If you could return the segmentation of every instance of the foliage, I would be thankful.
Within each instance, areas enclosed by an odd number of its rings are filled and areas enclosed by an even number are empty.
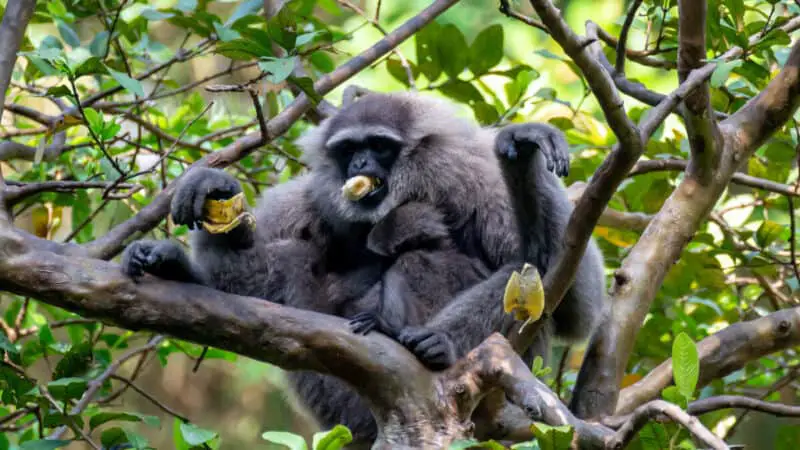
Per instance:
[[[290,0],[273,17],[265,18],[262,1],[56,0],[38,3],[21,50],[7,104],[20,106],[7,111],[0,126],[0,140],[25,144],[29,156],[2,161],[3,174],[9,183],[32,184],[55,180],[105,183],[101,188],[46,190],[14,201],[16,224],[43,238],[80,243],[92,241],[145,207],[162,188],[198,159],[259,130],[245,93],[210,93],[202,87],[218,83],[256,85],[266,117],[273,117],[322,77],[382,36],[365,18],[333,0]],[[262,432],[277,425],[308,431],[277,414],[219,428],[210,412],[182,408],[192,420],[149,407],[148,414],[114,402],[135,381],[145,360],[157,360],[162,368],[204,358],[203,369],[220,359],[237,368],[235,379],[274,377],[272,369],[237,360],[236,355],[168,338],[149,345],[152,336],[111,327],[30,299],[4,293],[0,295],[0,356],[0,449],[56,449],[79,437],[78,428],[108,449],[125,443],[135,448],[219,448],[236,445],[266,446],[265,440],[303,449],[308,444],[287,432]],[[772,387],[797,373],[800,360],[796,349],[764,357],[707,386],[698,386],[697,342],[733,323],[758,317],[797,302],[800,286],[793,254],[793,204],[783,194],[732,184],[668,275],[638,337],[625,382],[634,382],[671,356],[676,386],[665,389],[663,397],[684,407],[689,400],[722,394],[760,393],[771,401],[779,395],[797,399],[796,383],[776,394]],[[549,122],[566,132],[573,153],[567,184],[589,180],[615,141],[577,68],[541,32],[498,14],[492,2],[464,2],[399,46],[397,51],[355,77],[354,83],[378,90],[416,89],[454,101],[483,125],[535,120]],[[736,44],[748,48],[743,57],[719,65],[710,80],[713,108],[730,115],[761,90],[787,58],[790,36],[778,27],[800,12],[794,1],[714,0],[708,2],[707,44],[711,61]],[[251,205],[265,188],[304,171],[295,139],[312,124],[307,116],[266,147],[245,157],[228,170],[241,180]],[[646,0],[633,22],[628,48],[646,50],[653,59],[674,65],[677,55],[677,1]],[[786,185],[797,184],[798,124],[793,120],[772,136],[742,170],[751,176]],[[626,179],[609,206],[620,212],[656,213],[682,176],[680,172],[654,171]],[[573,27],[590,17],[611,33],[618,36],[628,2],[559,1]],[[683,125],[671,118],[647,145],[645,159],[687,159],[689,147]],[[611,275],[642,232],[601,226],[595,230]],[[633,448],[696,448],[686,433],[675,426],[653,423],[643,429]],[[675,71],[628,61],[626,75],[664,93],[676,85]],[[574,384],[580,349],[573,349],[563,371],[535,365],[533,370],[566,397]],[[378,20],[385,29],[393,29],[429,2],[386,2]],[[536,441],[515,448],[556,448],[573,431],[536,425]],[[312,438],[313,448],[340,448],[349,438],[348,430],[338,427]],[[776,448],[791,448],[797,437],[790,422],[772,421]],[[186,239],[187,229],[166,222],[148,237]],[[728,430],[736,416],[727,411],[702,417],[707,426]],[[636,118],[643,117],[650,107],[626,97],[626,105]],[[240,401],[234,405],[238,423],[245,414]],[[59,429],[64,440],[43,441]],[[759,33],[764,36],[750,47],[747,39]],[[325,98],[335,104],[339,89]],[[612,62],[615,49],[603,46]],[[163,401],[177,403],[180,393]],[[522,1],[513,5],[528,13]]]

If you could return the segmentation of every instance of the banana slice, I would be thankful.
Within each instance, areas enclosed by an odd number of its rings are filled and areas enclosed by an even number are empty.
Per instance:
[[[380,184],[377,179],[364,175],[358,175],[348,179],[342,187],[342,193],[349,201],[356,201],[361,199],[377,188]]]
[[[520,328],[520,332],[528,324],[536,321],[541,317],[545,307],[543,286],[542,281],[537,269],[532,265],[525,263],[521,272],[514,271],[511,275],[506,286],[503,299],[504,311],[507,313],[513,313],[516,320],[526,320]]]

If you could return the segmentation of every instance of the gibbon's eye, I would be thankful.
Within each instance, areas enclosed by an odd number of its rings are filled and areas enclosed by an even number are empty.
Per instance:
[[[373,137],[369,139],[369,145],[378,156],[379,158],[388,159],[398,152],[400,148],[400,143],[392,139],[384,137]]]

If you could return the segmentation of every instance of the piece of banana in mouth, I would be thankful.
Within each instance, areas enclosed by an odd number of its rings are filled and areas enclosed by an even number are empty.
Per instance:
[[[342,193],[349,201],[357,201],[363,198],[370,193],[380,187],[381,183],[380,179],[364,175],[359,175],[348,178],[342,188]]]

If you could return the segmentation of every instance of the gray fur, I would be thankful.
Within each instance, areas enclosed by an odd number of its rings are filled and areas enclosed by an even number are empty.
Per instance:
[[[423,324],[409,316],[399,340],[424,361],[432,354],[459,357],[477,345],[493,332],[506,330],[513,320],[502,311],[502,292],[512,270],[519,269],[523,260],[532,262],[543,274],[554,261],[572,208],[562,183],[549,169],[563,172],[568,149],[559,130],[536,124],[511,126],[512,133],[483,128],[460,117],[449,105],[413,93],[368,94],[325,121],[301,140],[312,172],[267,190],[255,209],[258,226],[254,233],[242,228],[224,236],[210,236],[201,230],[194,233],[192,266],[177,272],[189,274],[184,281],[207,283],[219,289],[346,317],[375,305],[359,303],[390,278],[393,269],[403,269],[402,277],[414,277],[418,272],[383,255],[393,251],[368,240],[370,230],[396,208],[410,201],[427,204],[440,213],[458,254],[481,263],[492,274],[441,305],[436,304],[421,315],[434,315]],[[387,197],[376,208],[366,209],[343,199],[339,192],[345,177],[327,153],[326,142],[337,133],[356,127],[383,127],[391,130],[406,143],[390,172]],[[590,242],[573,284],[546,330],[554,329],[557,336],[571,341],[587,337],[606,308],[602,257],[594,242]],[[306,372],[289,373],[299,391],[326,427],[341,422],[352,428],[357,441],[372,441],[378,432],[363,401],[337,379]],[[201,219],[189,205],[202,204],[203,196],[220,195],[219,190],[231,196],[231,177],[222,171],[206,169],[188,174],[177,188],[172,207],[176,222],[193,226]],[[125,257],[126,271],[134,275],[145,271],[164,276],[143,257]],[[157,251],[155,243],[140,241],[125,251],[134,256]],[[548,347],[550,332],[540,335],[535,351],[541,352]],[[413,249],[400,255],[414,255]]]

